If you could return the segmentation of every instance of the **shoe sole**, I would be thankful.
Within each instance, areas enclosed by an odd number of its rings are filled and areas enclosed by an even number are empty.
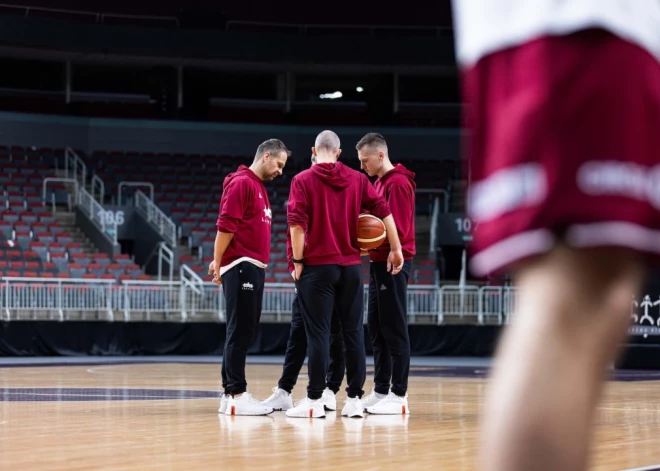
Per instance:
[[[374,412],[370,410],[366,409],[366,412],[373,415],[410,415],[410,409],[405,406],[401,406],[401,411],[399,412]]]
[[[288,415],[287,413],[287,417],[294,418],[326,418],[325,411],[320,415],[314,415],[314,411],[313,409],[309,409],[307,414],[303,415],[302,414],[302,413],[298,415]]]
[[[336,411],[336,407],[334,408],[329,407],[325,405],[324,406],[324,410],[327,411]]]
[[[235,406],[228,406],[228,412],[225,412],[225,415],[234,416],[263,416],[271,414],[273,411],[261,413],[241,413],[237,414]]]

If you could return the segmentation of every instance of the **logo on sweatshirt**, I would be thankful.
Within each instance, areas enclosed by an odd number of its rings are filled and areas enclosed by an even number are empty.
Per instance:
[[[254,285],[248,282],[245,283],[243,283],[242,288],[244,290],[248,290],[253,291]]]

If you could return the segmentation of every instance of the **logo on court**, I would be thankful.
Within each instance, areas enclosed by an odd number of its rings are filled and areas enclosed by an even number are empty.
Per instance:
[[[254,285],[248,282],[245,283],[242,286],[243,291],[244,290],[248,290],[253,291]]]

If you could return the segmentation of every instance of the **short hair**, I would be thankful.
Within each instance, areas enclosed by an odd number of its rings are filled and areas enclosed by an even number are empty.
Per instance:
[[[274,139],[269,139],[260,144],[257,149],[254,160],[255,161],[259,160],[267,152],[276,156],[282,152],[286,152],[288,158],[291,154],[291,152],[280,139]]]
[[[356,146],[356,150],[360,151],[362,148],[367,147],[382,150],[387,154],[387,144],[384,137],[378,133],[369,133],[362,137]]]
[[[315,141],[315,148],[318,150],[326,150],[330,152],[337,152],[340,148],[340,140],[336,133],[329,130],[325,130],[318,135]]]

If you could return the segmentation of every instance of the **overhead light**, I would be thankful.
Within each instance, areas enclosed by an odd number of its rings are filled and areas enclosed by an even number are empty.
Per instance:
[[[360,93],[364,91],[363,87],[359,86],[356,89],[356,91]]]
[[[338,91],[337,91],[333,93],[321,94],[318,96],[322,99],[337,99],[342,97],[343,96],[342,92]]]

